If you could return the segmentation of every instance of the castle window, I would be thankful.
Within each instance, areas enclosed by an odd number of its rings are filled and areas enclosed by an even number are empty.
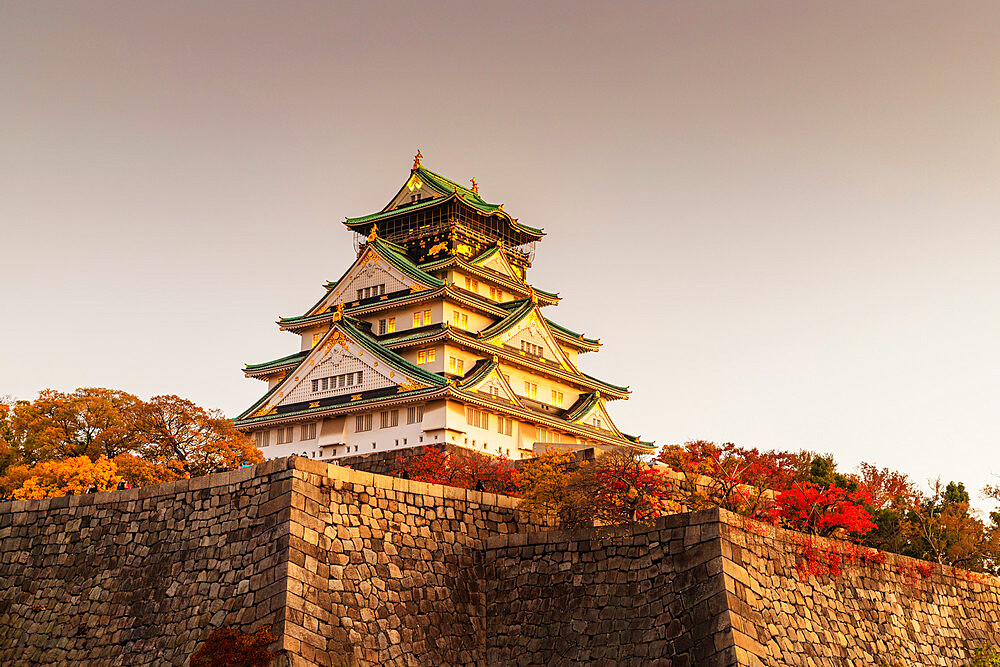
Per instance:
[[[509,436],[512,434],[512,429],[513,419],[497,416],[498,433]]]
[[[455,358],[456,357],[449,357],[449,369],[452,374],[460,375],[464,374],[464,360]]]
[[[418,351],[417,360],[417,364],[425,364],[430,363],[435,361],[435,349],[431,349],[423,350]]]
[[[355,432],[361,432],[372,430],[372,414],[368,414],[356,416],[356,423]]]
[[[300,429],[300,440],[311,440],[316,438],[316,424],[314,421],[313,423],[307,424],[302,425]]]
[[[564,404],[564,396],[562,392],[554,390],[551,390],[551,402],[553,406],[557,407],[562,408]]]
[[[489,387],[490,393],[493,397],[498,397],[500,396],[500,392],[499,387],[495,386],[496,385],[492,385]]]
[[[537,399],[537,385],[538,384],[526,381],[524,383],[524,396],[531,399]]]
[[[425,310],[423,311],[418,311],[413,314],[413,326],[417,327],[431,324],[431,310]]]
[[[470,291],[474,292],[478,292],[478,281],[474,279],[468,278],[470,277],[465,277],[465,288]]]
[[[293,438],[293,427],[289,427],[285,428],[281,428],[277,429],[276,444],[286,444],[292,442]]]
[[[522,340],[521,343],[521,350],[526,353],[534,356],[543,357],[543,348],[530,342]]]
[[[407,423],[410,424],[422,422],[424,409],[424,406],[412,406],[407,409]]]
[[[467,423],[471,426],[485,429],[489,429],[489,414],[488,412],[471,407],[467,407]]]
[[[490,298],[496,301],[503,301],[503,292],[499,289],[493,286],[490,286]]]
[[[388,428],[398,426],[399,420],[399,410],[390,410],[380,412],[380,429]]]
[[[258,448],[265,447],[269,446],[270,434],[269,429],[264,431],[259,431],[254,433],[255,444]]]
[[[468,330],[468,315],[457,311],[453,311],[453,326]]]
[[[381,284],[356,290],[357,296],[357,300],[365,299],[386,294],[385,293],[385,284]]]
[[[379,335],[383,335],[395,332],[395,318],[388,318],[379,320]]]

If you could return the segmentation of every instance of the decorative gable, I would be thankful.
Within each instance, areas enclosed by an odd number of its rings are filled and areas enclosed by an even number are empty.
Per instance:
[[[316,408],[323,399],[350,396],[353,401],[367,392],[397,387],[397,393],[426,388],[444,382],[429,374],[423,378],[417,376],[424,371],[418,368],[409,373],[405,367],[409,363],[387,351],[380,355],[373,352],[371,345],[366,345],[359,339],[365,335],[350,326],[345,327],[338,321],[294,370],[290,371],[248,416],[258,417],[271,414],[283,406],[300,405]]]
[[[615,425],[607,411],[604,399],[597,393],[586,396],[583,404],[574,409],[569,410],[565,416],[567,420],[573,423],[589,426],[621,436],[620,432]]]
[[[342,302],[346,303],[379,296],[383,296],[404,290],[421,291],[429,287],[405,273],[377,251],[374,244],[369,243],[356,262],[319,303],[310,310],[307,315],[322,313]]]
[[[493,248],[471,262],[478,266],[495,271],[500,274],[518,281],[521,281],[521,273],[508,262],[502,251],[498,248]]]
[[[513,390],[501,371],[494,358],[491,368],[482,378],[474,381],[468,386],[463,386],[463,389],[480,393],[507,400],[516,405],[521,405],[520,400]]]
[[[491,338],[487,339],[488,343],[499,346],[507,346],[513,348],[528,357],[537,357],[557,363],[566,370],[576,370],[567,357],[535,307],[504,331]]]
[[[431,199],[443,196],[427,185],[418,173],[414,171],[401,189],[397,194],[383,210],[388,211],[404,206],[427,201]]]

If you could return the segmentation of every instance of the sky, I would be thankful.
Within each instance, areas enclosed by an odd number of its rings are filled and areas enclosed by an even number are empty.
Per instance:
[[[30,399],[42,388],[113,387],[141,395],[177,394],[235,416],[264,392],[263,383],[242,377],[241,366],[295,352],[298,337],[278,330],[274,319],[303,313],[353,261],[352,237],[339,222],[381,209],[405,179],[418,147],[427,167],[462,183],[476,176],[484,199],[500,203],[524,224],[546,228],[528,281],[564,298],[547,316],[605,343],[600,352],[581,357],[583,371],[633,389],[632,398],[608,406],[622,429],[663,445],[701,438],[763,448],[831,452],[847,472],[863,461],[904,471],[920,483],[937,476],[977,489],[1000,476],[1000,8],[997,2],[433,2],[413,3],[211,2],[0,2],[0,394]]]

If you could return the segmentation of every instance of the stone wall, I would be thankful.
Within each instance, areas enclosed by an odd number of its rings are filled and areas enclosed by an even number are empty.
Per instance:
[[[665,664],[675,667],[736,665],[735,643],[730,628],[723,571],[718,509],[668,516],[630,535],[619,532],[538,533],[496,537],[487,540],[485,580],[487,597],[486,622],[489,665],[542,665],[572,663],[619,665]]]
[[[547,529],[538,519],[518,516],[513,498],[383,476],[298,458],[293,479],[289,563],[288,622],[285,626],[282,646],[305,666],[350,663],[372,665],[401,664],[481,665],[486,661],[486,594],[483,577],[483,542],[490,536]]]
[[[248,629],[266,623],[281,627],[285,611],[283,565],[287,558],[292,471],[281,461],[251,468],[133,490],[43,500],[0,503],[0,664],[93,664],[122,665],[182,664],[211,627],[227,624]]]
[[[852,552],[846,543],[816,539],[754,523],[717,509],[669,516],[631,535],[606,532],[559,533],[538,519],[519,515],[515,499],[383,476],[291,457],[241,470],[141,489],[77,497],[0,504],[0,664],[181,665],[212,628],[227,624],[247,630],[271,623],[284,665],[507,664],[831,665],[891,663],[897,654],[906,665],[964,665],[979,644],[1000,642],[1000,581],[900,557]],[[855,558],[834,574],[830,564]]]
[[[1000,579],[899,556],[857,549],[844,542],[808,536],[742,519],[738,516],[722,512],[721,543],[733,631],[741,657],[740,665],[803,665],[816,666],[885,664],[966,666],[976,648],[984,644],[1000,645]]]

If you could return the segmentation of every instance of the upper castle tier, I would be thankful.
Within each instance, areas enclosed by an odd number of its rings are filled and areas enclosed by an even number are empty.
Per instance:
[[[469,189],[424,168],[419,151],[404,185],[380,212],[344,221],[356,235],[357,259],[339,280],[325,284],[325,295],[301,316],[278,319],[279,326],[302,337],[298,353],[243,368],[247,376],[268,381],[269,391],[236,419],[237,428],[253,436],[268,458],[295,453],[326,460],[345,456],[429,444],[452,444],[496,455],[523,458],[552,443],[581,447],[617,445],[645,449],[653,446],[621,432],[607,413],[606,400],[628,398],[628,388],[591,377],[577,369],[578,354],[599,350],[600,342],[550,321],[540,310],[558,303],[559,295],[532,287],[525,281],[536,243],[545,232],[519,223],[500,206],[484,202],[474,179]]]

